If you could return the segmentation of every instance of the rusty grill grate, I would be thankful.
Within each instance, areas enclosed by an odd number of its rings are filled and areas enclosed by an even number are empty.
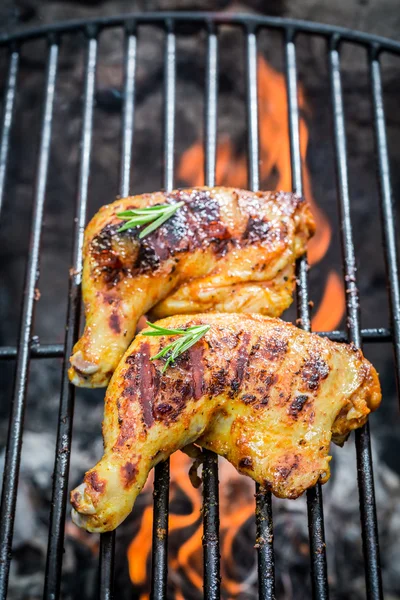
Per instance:
[[[0,516],[0,598],[6,599],[16,503],[29,364],[31,358],[66,357],[63,365],[44,596],[46,600],[59,598],[74,401],[74,387],[69,384],[67,374],[68,358],[79,331],[80,297],[80,269],[90,173],[98,36],[103,28],[119,27],[125,30],[124,84],[119,194],[128,196],[133,138],[137,30],[143,25],[154,25],[165,31],[164,156],[164,188],[170,191],[174,182],[174,136],[176,77],[176,26],[193,22],[207,31],[207,58],[205,88],[205,183],[214,186],[217,136],[218,25],[231,25],[243,30],[246,42],[249,187],[256,191],[259,186],[259,174],[257,94],[257,32],[263,28],[280,30],[284,41],[293,191],[302,193],[295,39],[298,32],[326,38],[331,88],[338,198],[343,256],[343,267],[347,292],[347,330],[322,334],[339,341],[392,343],[394,347],[397,383],[400,379],[400,297],[396,243],[383,103],[380,63],[381,52],[400,55],[400,43],[343,29],[310,23],[276,18],[204,13],[147,13],[54,25],[0,38],[0,46],[9,48],[9,66],[6,83],[0,152],[0,206],[4,195],[10,135],[16,98],[20,48],[28,39],[47,38],[48,52],[40,143],[33,200],[33,212],[18,347],[0,347],[0,358],[16,358],[15,386],[10,417]],[[41,345],[32,341],[35,289],[40,256],[41,234],[49,159],[60,40],[65,33],[86,34],[86,58],[79,174],[74,227],[73,253],[65,344]],[[360,329],[358,295],[351,219],[340,59],[341,40],[365,47],[369,64],[380,191],[383,236],[391,312],[391,329]],[[368,598],[382,598],[378,537],[369,430],[368,425],[356,432],[359,494],[366,581]],[[214,453],[206,452],[204,485],[204,598],[214,600],[220,597],[218,483],[217,461]],[[322,495],[320,485],[307,493],[313,597],[323,600],[328,598]],[[273,525],[270,494],[257,490],[256,503],[259,579],[259,598],[274,599]],[[160,537],[153,533],[152,562],[152,599],[166,598],[168,536]],[[168,530],[169,466],[167,462],[156,466],[154,490],[154,527]],[[112,590],[115,534],[101,535],[100,556],[100,599],[112,599]],[[298,264],[298,321],[304,329],[310,330],[309,303],[307,281],[307,261],[305,257]]]

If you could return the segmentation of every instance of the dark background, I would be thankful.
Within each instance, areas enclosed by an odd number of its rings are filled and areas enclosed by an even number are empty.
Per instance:
[[[49,174],[43,235],[41,273],[34,331],[41,341],[63,343],[80,137],[84,39],[66,36],[60,51]],[[60,360],[32,360],[26,417],[20,487],[15,528],[13,565],[10,580],[10,599],[40,599],[42,591],[60,383]],[[1,253],[0,344],[16,344],[38,147],[46,54],[45,43],[33,42],[23,48],[4,208],[0,225]],[[369,84],[364,50],[343,45],[343,82],[348,140],[350,183],[363,327],[388,326],[388,308],[379,216]],[[2,0],[0,7],[0,30],[7,32],[65,19],[109,15],[136,10],[226,10],[281,15],[345,26],[398,39],[400,35],[400,14],[397,1],[254,1],[245,3],[223,2],[129,2],[125,1],[75,2],[28,0],[13,2]],[[340,273],[340,249],[330,109],[330,94],[324,42],[300,36],[297,42],[299,77],[307,103],[306,120],[310,137],[307,158],[314,198],[329,219],[333,236],[327,256],[310,272],[310,296],[318,307],[326,284],[327,271],[335,269]],[[390,600],[400,599],[400,509],[399,420],[390,346],[372,345],[365,350],[380,372],[384,398],[382,408],[371,418],[376,487],[385,593]],[[331,595],[335,600],[362,599],[365,595],[360,534],[354,444],[351,439],[343,449],[334,450],[331,481],[323,488]],[[118,29],[101,34],[96,85],[92,169],[89,192],[89,217],[103,204],[113,200],[118,190],[123,35]],[[162,33],[146,27],[139,35],[134,143],[131,192],[138,193],[162,187]],[[308,540],[305,500],[293,502],[277,501],[274,505],[278,598],[310,598]],[[178,36],[176,143],[176,165],[184,151],[202,137],[205,50],[204,35]],[[244,50],[243,39],[227,27],[220,31],[219,134],[230,138],[237,157],[246,152]],[[78,390],[76,402],[70,488],[78,483],[84,471],[101,456],[102,391]],[[90,600],[96,595],[97,536],[79,536],[71,525],[67,524],[63,585],[63,598]],[[397,210],[400,187],[400,58],[383,57],[382,61],[393,189]],[[144,507],[152,500],[149,491],[139,498],[133,514],[117,535],[117,598],[139,598],[142,591],[130,585],[125,552],[139,525]],[[255,572],[253,520],[242,527],[234,550],[239,577]],[[0,362],[0,444],[4,449],[13,377],[13,362]],[[283,68],[281,39],[275,34],[260,34],[259,53],[279,72]],[[202,597],[186,583],[184,572],[176,576],[187,600]],[[255,577],[236,599],[257,598]],[[3,98],[6,56],[0,53],[0,93]],[[241,477],[237,496],[249,494],[249,480]],[[220,494],[230,497],[225,487]]]

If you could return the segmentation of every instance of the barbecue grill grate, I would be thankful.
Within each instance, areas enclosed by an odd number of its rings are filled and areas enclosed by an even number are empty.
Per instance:
[[[120,177],[119,194],[128,196],[132,154],[137,40],[137,29],[146,24],[157,26],[165,31],[164,158],[164,186],[168,191],[174,187],[174,134],[176,78],[176,26],[193,22],[207,31],[207,49],[205,115],[205,180],[207,185],[214,186],[217,136],[218,25],[230,25],[243,29],[246,40],[249,186],[256,191],[259,186],[257,91],[257,32],[262,28],[279,30],[284,37],[293,190],[302,194],[295,37],[298,32],[325,37],[331,84],[337,180],[343,254],[343,266],[347,292],[347,330],[320,334],[339,341],[392,343],[394,347],[397,384],[400,380],[400,296],[395,233],[379,59],[381,52],[400,54],[400,43],[348,30],[310,23],[269,17],[200,13],[147,13],[54,25],[0,38],[0,46],[10,50],[0,145],[0,207],[4,195],[10,135],[17,89],[17,78],[21,45],[33,38],[46,38],[49,46],[40,145],[37,167],[31,233],[18,347],[0,347],[0,358],[16,358],[16,377],[9,426],[0,518],[0,598],[6,598],[17,493],[29,362],[31,358],[64,357],[48,547],[44,599],[59,598],[75,388],[69,384],[67,374],[68,358],[79,331],[80,297],[80,270],[90,171],[98,36],[103,28],[121,27],[125,30],[124,81]],[[75,216],[73,251],[65,345],[35,343],[32,338],[35,286],[40,257],[41,232],[49,159],[59,46],[62,34],[83,33],[87,38],[80,165]],[[342,40],[364,47],[368,53],[374,116],[385,255],[391,311],[391,329],[360,329],[359,308],[349,195],[339,47]],[[382,598],[378,538],[369,431],[368,425],[356,432],[360,510],[368,598]],[[208,600],[218,599],[220,594],[219,553],[218,473],[216,455],[206,451],[204,479],[204,597]],[[169,462],[156,466],[154,490],[154,521],[152,563],[152,598],[166,599],[167,565],[167,535],[161,537],[155,534],[157,528],[168,530]],[[328,590],[321,486],[307,493],[313,596],[319,599],[328,599]],[[274,598],[274,564],[271,495],[257,489],[256,508],[260,599]],[[101,535],[100,558],[100,598],[112,599],[112,589],[115,533]],[[304,257],[298,264],[298,322],[305,330],[310,330],[307,278],[307,261]]]

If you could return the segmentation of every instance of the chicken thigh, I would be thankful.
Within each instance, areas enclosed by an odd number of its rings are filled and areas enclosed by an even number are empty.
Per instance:
[[[159,321],[157,325],[168,328],[185,328],[197,325],[210,325],[206,334],[163,371],[168,355],[151,361],[175,336],[146,337],[143,332],[136,337],[115,372],[106,394],[103,428],[105,452],[99,463],[85,474],[84,482],[71,493],[74,522],[92,532],[112,531],[128,516],[151,468],[175,451],[193,443],[213,451],[226,458],[241,472],[246,474],[279,497],[296,498],[308,488],[329,478],[330,440],[342,444],[351,431],[363,425],[369,413],[379,406],[381,398],[379,380],[374,368],[353,345],[338,344],[303,331],[278,319],[252,315],[206,313],[193,316],[176,316]]]
[[[238,189],[217,187],[180,190],[169,193],[160,192],[121,199],[102,208],[90,222],[85,232],[82,289],[86,320],[85,332],[75,346],[71,358],[70,379],[76,386],[101,387],[107,384],[118,363],[134,336],[139,318],[150,310],[154,319],[176,314],[212,311],[258,313],[278,317],[292,302],[295,260],[306,251],[306,243],[314,232],[315,226],[308,204],[301,198],[291,193],[253,192]],[[136,227],[120,232],[123,222],[116,214],[128,210],[178,202],[184,203],[170,219],[143,239],[139,239],[140,229]]]

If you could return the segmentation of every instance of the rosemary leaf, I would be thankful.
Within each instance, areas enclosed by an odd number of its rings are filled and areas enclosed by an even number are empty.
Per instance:
[[[117,213],[117,216],[124,221],[126,221],[118,230],[119,233],[135,227],[150,224],[139,233],[139,238],[142,239],[162,225],[166,221],[180,208],[184,205],[184,201],[173,204],[166,204],[150,206],[151,207],[138,208]]]
[[[150,358],[153,360],[163,358],[168,354],[167,360],[162,371],[164,373],[170,364],[174,362],[176,358],[186,351],[201,339],[210,328],[210,325],[201,325],[193,326],[183,329],[172,329],[164,328],[154,324],[147,322],[147,325],[152,328],[152,330],[141,333],[146,336],[159,336],[176,335],[181,336],[166,346],[154,356]]]

